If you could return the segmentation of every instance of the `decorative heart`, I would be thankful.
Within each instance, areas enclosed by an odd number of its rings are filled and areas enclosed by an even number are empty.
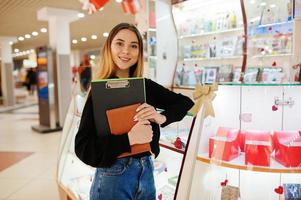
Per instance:
[[[274,67],[278,64],[274,61],[273,63],[272,63],[273,68]]]
[[[177,137],[175,143],[174,141],[174,146],[178,149],[182,149],[182,142],[180,137]]]
[[[278,109],[277,105],[273,105],[272,107],[272,111],[277,111]]]
[[[274,189],[274,191],[278,194],[283,194],[283,190],[284,191],[282,186],[278,186],[280,187]]]
[[[162,193],[158,195],[158,200],[162,200],[162,196],[163,198],[162,194]]]
[[[225,181],[221,182],[220,185],[224,187],[225,186],[227,185],[228,181],[226,178]]]

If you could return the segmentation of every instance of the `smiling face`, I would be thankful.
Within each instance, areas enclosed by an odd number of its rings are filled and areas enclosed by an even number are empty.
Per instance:
[[[128,77],[129,75],[129,69],[134,65],[137,63],[139,55],[139,46],[138,39],[136,35],[133,31],[126,29],[121,29],[115,36],[112,41],[111,46],[111,53],[113,61],[115,65],[115,66],[114,70],[116,75],[121,78],[122,77]]]

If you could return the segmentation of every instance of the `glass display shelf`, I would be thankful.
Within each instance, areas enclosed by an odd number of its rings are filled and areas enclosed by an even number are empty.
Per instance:
[[[179,36],[179,39],[183,39],[190,38],[198,37],[214,35],[221,34],[230,33],[238,31],[242,32],[241,31],[244,29],[240,28],[236,28],[234,29],[223,30],[219,31],[207,32],[197,34],[185,35]]]

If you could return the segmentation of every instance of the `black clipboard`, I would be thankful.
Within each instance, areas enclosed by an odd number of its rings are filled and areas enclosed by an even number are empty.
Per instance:
[[[138,103],[142,103],[146,102],[145,85],[145,78],[122,78],[120,79],[108,79],[96,80],[91,82],[91,92],[93,105],[94,117],[97,134],[99,136],[105,136],[110,134],[110,130],[109,125],[106,114],[106,110],[108,110],[125,106]]]

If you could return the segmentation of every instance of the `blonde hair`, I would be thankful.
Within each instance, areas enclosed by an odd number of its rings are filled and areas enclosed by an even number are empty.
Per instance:
[[[133,65],[130,69],[129,77],[141,77],[143,73],[144,60],[143,59],[143,43],[141,35],[138,30],[133,24],[125,23],[121,23],[117,25],[110,31],[110,32],[101,52],[99,65],[98,68],[97,72],[95,74],[94,79],[106,79],[111,77],[115,75],[113,69],[115,64],[113,61],[111,51],[111,44],[114,38],[120,30],[127,29],[135,33],[138,39],[139,51],[138,59],[137,63]]]

